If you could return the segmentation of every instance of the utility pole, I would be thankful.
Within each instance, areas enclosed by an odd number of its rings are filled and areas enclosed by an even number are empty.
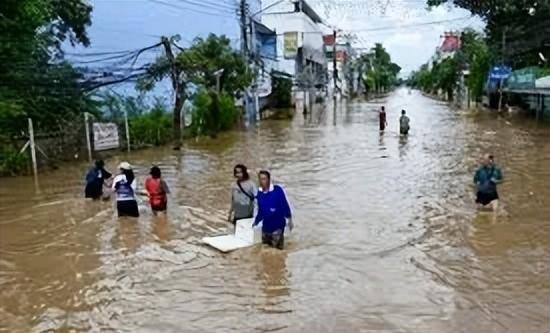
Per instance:
[[[337,40],[336,42],[337,36],[337,31],[333,29],[333,37],[334,41],[333,48],[333,86],[334,84],[333,93],[333,98],[335,99],[338,97],[336,96],[337,88],[338,73],[337,66],[337,62],[336,58],[337,54]]]
[[[247,5],[246,0],[241,0],[240,3],[240,15],[241,37],[241,53],[243,57],[247,62],[248,64],[248,47],[247,24]]]
[[[507,29],[505,26],[503,29],[502,36],[501,65],[502,66],[504,66],[505,59],[506,45],[506,37]],[[503,88],[504,78],[501,77],[500,82],[499,91],[500,89],[499,98],[498,110],[500,113],[502,108],[503,94]]]
[[[172,87],[175,93],[175,100],[173,114],[173,123],[174,149],[178,150],[181,148],[182,140],[182,128],[181,130],[182,120],[181,112],[184,102],[182,94],[182,88],[179,81],[180,75],[181,74],[177,67],[175,62],[175,58],[171,46],[171,41],[166,37],[162,37],[161,42],[164,47],[166,55],[171,67],[171,76]]]

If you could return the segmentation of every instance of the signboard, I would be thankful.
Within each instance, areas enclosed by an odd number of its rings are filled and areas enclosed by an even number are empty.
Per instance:
[[[511,74],[512,70],[510,67],[506,66],[496,66],[491,69],[491,70],[489,74],[489,79],[492,80],[504,80],[508,78]]]
[[[298,50],[298,33],[296,32],[285,32],[284,35],[284,55],[285,59],[291,59],[296,58]]]
[[[93,127],[94,149],[98,151],[119,148],[119,139],[118,128],[116,124],[112,123],[93,123]]]

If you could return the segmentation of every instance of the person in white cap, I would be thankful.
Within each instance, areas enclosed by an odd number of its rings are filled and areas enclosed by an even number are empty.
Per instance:
[[[132,167],[128,162],[123,162],[119,164],[120,174],[114,178],[112,188],[116,195],[118,217],[139,217],[139,211],[136,196],[136,182]]]

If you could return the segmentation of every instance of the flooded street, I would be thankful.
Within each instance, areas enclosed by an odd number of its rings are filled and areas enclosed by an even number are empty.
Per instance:
[[[288,121],[265,121],[254,131],[224,133],[216,140],[189,141],[180,154],[167,149],[141,151],[107,160],[109,171],[125,158],[135,165],[141,185],[152,163],[159,164],[172,191],[167,219],[153,217],[144,201],[139,221],[116,219],[112,203],[84,201],[83,180],[87,165],[72,164],[41,176],[37,193],[31,178],[0,179],[0,332],[473,332],[550,332],[550,128],[527,119],[453,111],[447,105],[401,89],[384,99],[368,102],[351,102]],[[276,181],[284,184],[294,209],[296,227],[284,252],[256,246],[225,255],[202,245],[199,239],[232,230],[226,221],[233,164],[241,162],[253,169],[270,168]],[[499,216],[475,211],[472,177],[480,156],[490,150],[504,171],[505,183],[500,187],[502,212]],[[411,119],[411,135],[405,139],[398,136],[399,110],[406,109]],[[379,134],[377,109],[386,104],[390,126],[384,135]]]

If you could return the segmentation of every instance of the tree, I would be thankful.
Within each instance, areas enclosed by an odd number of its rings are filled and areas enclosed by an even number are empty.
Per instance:
[[[377,43],[368,53],[361,55],[357,61],[359,62],[358,68],[361,70],[364,86],[367,93],[371,91],[380,92],[388,89],[397,83],[397,77],[402,68],[391,61],[391,57],[382,44]]]
[[[137,86],[139,90],[145,91],[153,89],[156,83],[168,77],[172,80],[172,87],[176,96],[174,105],[173,118],[174,138],[179,146],[181,135],[179,135],[181,115],[184,100],[191,95],[191,89],[199,88],[214,89],[217,84],[216,71],[223,69],[220,79],[220,90],[226,92],[232,96],[236,93],[243,90],[252,81],[252,75],[247,66],[238,53],[231,48],[230,40],[224,36],[218,36],[211,34],[206,39],[196,38],[191,47],[174,55],[171,46],[176,46],[177,36],[168,39],[164,37],[163,42],[166,51],[164,55],[160,57],[148,68],[146,76],[139,81]],[[220,99],[215,99],[215,104]]]
[[[507,63],[519,67],[539,64],[539,52],[547,55],[550,50],[550,20],[550,1],[530,0],[488,0],[484,1],[474,0],[453,0],[452,3],[457,6],[469,10],[472,14],[479,15],[486,23],[487,43],[492,54],[498,59],[503,59]],[[431,6],[437,6],[451,1],[449,0],[427,0],[427,4]],[[507,44],[503,49],[503,40]]]
[[[28,116],[34,118],[43,130],[57,129],[59,123],[78,115],[82,111],[87,111],[94,108],[92,101],[82,93],[79,82],[82,78],[81,74],[62,59],[61,44],[68,39],[73,44],[90,45],[86,30],[91,23],[91,16],[92,7],[83,0],[68,1],[56,0],[4,0],[0,9],[0,81],[2,85],[0,89],[0,107],[1,131],[9,136],[22,129]]]

